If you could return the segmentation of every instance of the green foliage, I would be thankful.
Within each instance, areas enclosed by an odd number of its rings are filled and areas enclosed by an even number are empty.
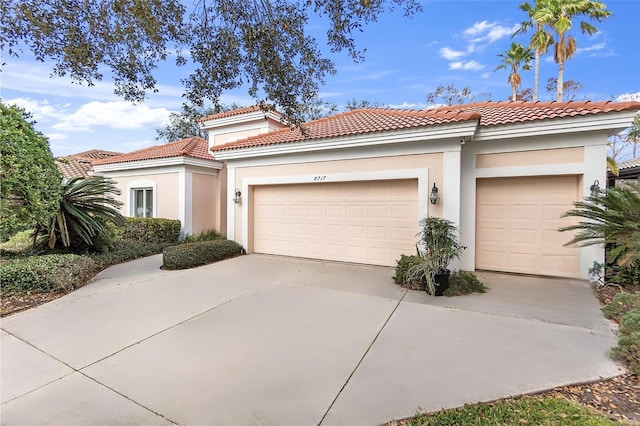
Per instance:
[[[420,226],[418,235],[419,241],[417,248],[417,256],[419,260],[409,268],[406,274],[407,282],[414,282],[418,280],[426,280],[426,286],[428,291],[431,295],[435,295],[435,282],[434,278],[435,274],[443,273],[447,273],[449,264],[455,259],[460,257],[465,247],[458,242],[457,229],[453,222],[445,219],[433,217],[426,217],[420,221]]]
[[[466,426],[508,426],[528,424],[532,425],[549,426],[561,425],[566,426],[612,426],[616,424],[605,415],[563,398],[549,397],[534,397],[526,396],[521,398],[502,400],[490,403],[485,403],[465,406],[460,408],[441,411],[436,413],[419,415],[409,420],[407,424],[413,426],[443,426],[447,425]]]
[[[217,230],[213,229],[202,230],[199,234],[192,236],[188,235],[180,242],[185,243],[189,243],[202,241],[221,240],[227,239],[226,237],[218,232]]]
[[[27,250],[32,246],[33,242],[33,231],[25,230],[17,233],[12,236],[5,242],[0,244],[0,250],[11,252],[17,254],[23,252]]]
[[[72,178],[62,184],[62,193],[57,214],[51,218],[46,226],[40,226],[38,231],[47,237],[49,248],[54,249],[58,244],[75,250],[90,249],[98,251],[107,251],[113,242],[113,234],[111,225],[120,226],[124,224],[124,218],[117,209],[122,204],[111,196],[121,193],[112,181],[98,177],[90,177],[86,178]]]
[[[475,292],[480,293],[486,293],[488,289],[472,272],[464,271],[458,271],[451,274],[449,281],[449,288],[444,293],[445,296],[457,296],[470,294]]]
[[[242,251],[242,246],[231,240],[214,240],[212,241],[204,241],[177,245],[165,248],[163,252],[163,268],[168,269],[183,269],[195,267],[240,255]]]
[[[427,102],[432,105],[447,105],[445,106],[459,105],[467,103],[471,103],[477,100],[491,100],[491,94],[487,92],[482,92],[477,96],[472,93],[470,87],[465,87],[462,89],[458,89],[452,84],[445,85],[441,84],[432,92],[427,95]]]
[[[118,231],[118,235],[122,240],[138,242],[142,244],[174,243],[177,242],[180,232],[181,225],[179,220],[166,219],[162,218],[125,218],[125,225]]]
[[[70,254],[52,254],[54,255],[36,256],[6,260],[0,263],[0,294],[3,296],[15,294],[23,294],[29,292],[48,292],[69,291],[82,286],[88,282],[96,271],[96,265],[89,257]]]
[[[637,191],[639,187],[630,185],[629,187],[619,188],[612,187],[594,196],[590,196],[584,201],[574,203],[575,208],[563,214],[563,217],[575,217],[586,219],[574,225],[561,228],[560,231],[579,231],[567,245],[577,243],[584,245],[604,243],[608,245],[609,261],[614,262],[621,266],[627,266],[640,260],[640,195]]]
[[[624,266],[613,264],[607,264],[607,280],[610,282],[622,285],[627,287],[640,285],[640,260],[639,260]]]
[[[612,301],[609,303],[602,309],[605,316],[620,323],[622,321],[622,317],[633,310],[640,311],[640,293],[635,293],[621,292],[616,294]]]
[[[336,71],[333,62],[324,57],[316,39],[308,34],[310,17],[316,17],[328,27],[322,32],[328,36],[321,43],[333,52],[346,51],[356,61],[363,57],[356,47],[354,36],[386,10],[401,6],[407,16],[423,8],[418,0],[308,1],[270,0],[253,2],[230,0],[211,0],[187,6],[180,0],[154,0],[130,2],[115,0],[52,0],[43,5],[42,0],[23,0],[3,2],[3,18],[0,23],[1,45],[8,58],[18,56],[25,49],[42,61],[54,64],[53,75],[66,75],[76,82],[91,84],[102,79],[104,70],[110,69],[117,93],[128,100],[142,101],[148,91],[153,91],[158,86],[154,74],[156,67],[176,52],[176,66],[187,66],[191,72],[182,81],[185,87],[184,96],[190,104],[202,106],[205,98],[218,105],[221,94],[233,89],[246,87],[250,96],[258,102],[266,100],[275,104],[289,117],[299,118],[299,109],[317,95],[321,82]]]
[[[56,213],[59,196],[61,192],[60,184],[61,177],[50,150],[47,138],[41,133],[35,130],[31,115],[17,106],[8,106],[0,101],[0,241],[4,241],[20,230],[33,229],[36,225],[44,223]]]
[[[118,240],[112,249],[106,252],[100,253],[95,253],[90,255],[100,270],[110,266],[139,258],[162,253],[163,249],[169,245],[168,243],[143,243],[126,240]]]
[[[534,54],[532,50],[517,43],[512,42],[510,48],[502,54],[499,54],[503,62],[494,70],[509,68],[510,70],[508,81],[512,88],[512,101],[516,101],[518,89],[521,84],[521,78],[518,72],[520,70],[530,70],[530,63],[534,58]]]
[[[425,287],[421,277],[412,277],[409,275],[412,269],[419,265],[421,259],[419,256],[413,255],[409,256],[402,254],[399,260],[397,260],[397,264],[395,270],[395,274],[393,277],[394,282],[408,288],[413,289],[424,290]]]
[[[612,349],[612,356],[616,359],[625,362],[633,373],[640,374],[640,310],[631,310],[622,317],[619,333],[618,345]]]

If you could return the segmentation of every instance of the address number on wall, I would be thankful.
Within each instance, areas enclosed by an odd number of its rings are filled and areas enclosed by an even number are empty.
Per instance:
[[[325,176],[316,176],[314,177],[314,181],[322,181],[326,180],[326,176],[327,178],[326,174]]]

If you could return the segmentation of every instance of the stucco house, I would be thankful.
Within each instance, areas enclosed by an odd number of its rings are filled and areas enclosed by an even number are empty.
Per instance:
[[[419,220],[428,215],[447,218],[459,226],[461,242],[467,247],[457,267],[542,275],[583,278],[594,261],[603,261],[603,248],[595,246],[581,248],[563,246],[572,236],[556,230],[572,221],[560,215],[589,193],[595,181],[605,183],[607,138],[629,126],[640,107],[638,102],[486,102],[418,111],[379,109],[360,109],[313,121],[292,129],[280,114],[251,107],[201,118],[200,125],[209,135],[208,142],[198,138],[150,148],[95,163],[94,172],[116,180],[123,191],[123,213],[136,216],[140,207],[151,216],[180,218],[185,234],[213,226],[243,245],[248,253],[262,253],[391,266],[402,253],[414,254]]]

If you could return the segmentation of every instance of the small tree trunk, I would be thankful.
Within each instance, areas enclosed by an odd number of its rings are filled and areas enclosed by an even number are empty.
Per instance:
[[[540,50],[536,48],[535,55],[534,76],[533,98],[534,102],[538,101],[538,93],[539,79],[540,57]]]
[[[564,64],[564,60],[560,60],[558,63],[558,69],[557,90],[557,102],[561,102],[563,98],[563,84]]]

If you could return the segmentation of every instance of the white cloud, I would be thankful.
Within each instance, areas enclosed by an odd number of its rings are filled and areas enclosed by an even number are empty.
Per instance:
[[[151,108],[143,104],[133,104],[123,101],[103,102],[95,101],[84,104],[74,112],[66,116],[58,123],[52,126],[52,129],[60,131],[89,131],[95,126],[106,126],[115,129],[138,129],[148,127],[164,125],[168,122],[171,111],[165,108]]]
[[[47,133],[46,135],[50,141],[55,141],[68,139],[68,137],[66,134],[60,133]]]
[[[481,76],[481,78],[485,79],[489,79],[491,76],[491,74],[489,73],[483,73]]]
[[[483,70],[484,66],[476,61],[472,60],[470,61],[461,61],[453,62],[449,64],[449,69],[454,70],[463,70],[478,71]]]
[[[584,52],[597,51],[602,50],[606,47],[605,43],[599,43],[588,47],[583,48],[579,48],[577,49],[577,53]]]
[[[36,122],[45,122],[62,119],[64,116],[64,108],[69,106],[68,104],[62,105],[51,105],[48,100],[45,99],[41,101],[34,100],[29,98],[14,98],[12,99],[8,99],[4,102],[11,105],[14,104],[28,112],[31,113]]]
[[[618,96],[615,100],[618,101],[640,101],[640,92],[635,92],[637,93],[625,93]]]
[[[464,30],[462,34],[469,38],[470,38],[473,43],[488,42],[490,43],[506,37],[511,37],[515,31],[520,27],[516,25],[509,27],[502,25],[497,22],[490,22],[486,21],[476,22],[470,27]]]
[[[466,56],[467,52],[461,51],[456,51],[447,47],[443,47],[445,48],[441,48],[439,52],[441,57],[448,60],[452,60],[457,59],[461,57]]]
[[[425,103],[424,103],[406,102],[406,101],[401,104],[389,104],[388,107],[394,109],[425,109],[429,106]]]

